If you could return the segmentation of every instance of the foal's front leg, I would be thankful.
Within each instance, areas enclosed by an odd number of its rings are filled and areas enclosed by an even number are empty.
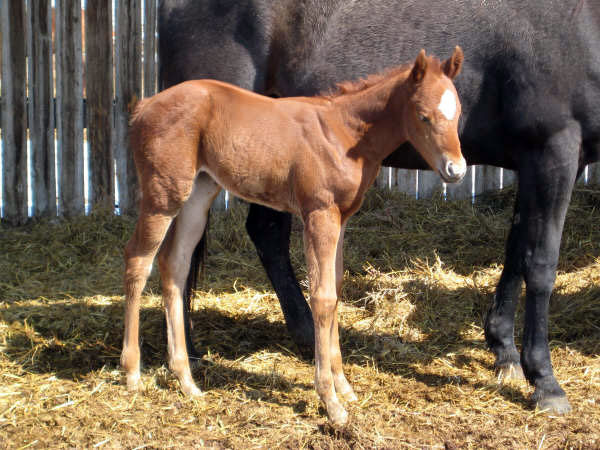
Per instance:
[[[342,425],[347,422],[348,416],[346,411],[338,400],[334,387],[334,380],[332,376],[331,344],[332,330],[337,303],[336,286],[336,261],[337,245],[341,229],[340,214],[336,207],[311,212],[305,217],[304,234],[304,242],[310,285],[310,302],[315,328],[315,388],[320,398],[325,404],[330,422],[334,425]]]

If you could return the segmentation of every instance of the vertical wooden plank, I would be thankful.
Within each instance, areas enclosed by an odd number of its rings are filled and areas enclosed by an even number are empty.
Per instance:
[[[375,188],[376,187],[380,189],[387,189],[388,187],[389,173],[389,167],[385,167],[381,166],[378,174],[373,184]]]
[[[417,190],[417,170],[396,169],[395,178],[395,189],[405,193],[413,198],[416,198]]]
[[[82,42],[81,5],[80,1],[73,1],[61,3],[56,12],[57,46],[57,73],[59,77],[60,91],[57,100],[57,125],[61,157],[60,182],[60,212],[68,217],[84,214],[85,210],[84,199],[83,117],[82,78]]]
[[[397,190],[397,186],[398,178],[397,180],[398,175],[398,171],[399,169],[391,167],[390,168],[390,189],[395,190]]]
[[[503,188],[508,187],[516,183],[517,181],[517,172],[507,169],[503,169]]]
[[[591,164],[588,167],[588,183],[591,184],[600,184],[600,162],[595,163]]]
[[[3,33],[3,29],[1,25],[0,27],[0,68],[2,67],[3,43],[2,45],[3,39],[2,40]],[[2,8],[2,5],[0,5],[0,8]],[[2,3],[1,0],[0,3]],[[1,107],[0,109],[1,112]],[[1,106],[1,103],[0,105]]]
[[[225,206],[225,198],[226,192],[223,188],[219,194],[218,194],[213,203],[211,206],[212,209],[218,211],[222,211],[226,209]],[[229,200],[231,200],[232,196],[229,196]]]
[[[432,197],[436,193],[443,192],[443,183],[439,175],[433,171],[427,170],[418,170],[418,199],[424,199]]]
[[[54,90],[55,136],[56,144],[55,142],[56,173],[57,183],[56,183],[58,207],[56,212],[60,217],[61,213],[61,179],[62,157],[61,145],[62,137],[62,123],[59,119],[60,107],[59,101],[62,96],[61,75],[59,68],[61,55],[60,56],[59,47],[62,36],[60,28],[57,19],[61,14],[61,3],[59,0],[52,9],[53,52],[54,74]]]
[[[576,180],[576,185],[580,185],[582,186],[586,184],[586,180],[585,175],[586,169],[588,172],[588,176],[589,174],[589,165],[587,166],[585,166],[584,169],[581,174]]]
[[[51,0],[29,0],[28,5],[30,28],[31,32],[29,46],[30,61],[29,68],[29,124],[33,172],[32,176],[33,188],[33,215],[37,217],[46,216],[55,217],[57,213],[56,196],[55,150],[53,90],[52,37],[51,8]]]
[[[115,203],[113,149],[111,140],[113,87],[112,45],[112,0],[97,0],[92,7],[87,7],[85,12],[86,24],[86,70],[87,124],[91,174],[90,204],[92,208],[113,208]]]
[[[157,4],[156,0],[144,0],[144,12],[145,16],[144,25],[144,49],[143,53],[144,57],[144,96],[147,97],[154,95],[156,92],[156,63],[155,59],[156,49],[156,36],[157,18],[156,14],[157,8]]]
[[[141,55],[141,0],[126,0],[115,2],[117,27],[116,28],[116,104],[115,113],[116,131],[116,146],[117,174],[119,189],[119,207],[122,214],[135,214],[137,191],[137,175],[128,143],[128,123],[130,114],[141,95],[142,76]]]
[[[475,191],[476,195],[487,191],[500,190],[500,168],[492,166],[484,165],[479,167],[475,179]]]
[[[446,187],[447,198],[459,200],[460,199],[471,199],[473,194],[473,179],[475,170],[473,165],[467,168],[467,173],[461,182],[457,184],[447,184]]]
[[[1,120],[3,147],[3,196],[4,220],[11,225],[23,224],[28,219],[27,185],[27,147],[26,84],[26,50],[25,1],[0,1],[0,21],[3,32],[2,49],[2,85],[1,89],[3,114]]]

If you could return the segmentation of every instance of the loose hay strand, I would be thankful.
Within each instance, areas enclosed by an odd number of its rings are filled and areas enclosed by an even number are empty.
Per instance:
[[[206,353],[194,368],[194,376],[205,395],[193,401],[182,396],[174,378],[166,368],[166,340],[159,279],[155,270],[143,295],[141,318],[143,391],[132,395],[124,389],[118,364],[122,335],[122,250],[135,221],[103,212],[54,224],[43,222],[13,229],[3,228],[0,240],[0,441],[5,447],[186,448],[483,448],[591,448],[600,446],[600,239],[598,186],[576,189],[565,226],[556,286],[551,301],[550,326],[551,351],[556,373],[575,410],[565,417],[550,417],[530,409],[528,398],[532,389],[518,382],[501,387],[495,382],[492,357],[485,347],[482,324],[502,269],[505,240],[512,215],[513,191],[509,189],[469,202],[417,201],[395,192],[370,191],[362,209],[349,223],[345,245],[345,276],[340,316],[344,368],[360,399],[351,409],[351,425],[340,431],[329,428],[313,388],[314,367],[298,357],[286,330],[276,298],[243,228],[248,206],[236,201],[228,213],[213,213],[206,276],[194,298],[195,344]],[[303,286],[307,288],[301,241],[301,223],[295,218],[290,257]],[[516,323],[523,323],[521,310]]]

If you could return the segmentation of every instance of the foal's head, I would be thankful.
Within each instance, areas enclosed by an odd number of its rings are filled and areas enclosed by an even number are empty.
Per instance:
[[[461,107],[456,90],[452,81],[461,70],[463,59],[463,53],[460,47],[456,47],[452,56],[442,63],[435,59],[425,55],[425,51],[421,50],[407,80],[411,94],[404,111],[404,122],[406,126],[409,141],[419,152],[430,166],[447,182],[457,182],[466,174],[466,162],[462,155],[458,132],[458,122],[461,111]]]

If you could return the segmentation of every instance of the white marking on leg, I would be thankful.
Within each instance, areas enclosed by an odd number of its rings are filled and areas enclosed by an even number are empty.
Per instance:
[[[183,392],[191,396],[199,395],[200,391],[195,384],[190,371],[185,343],[182,302],[181,297],[185,288],[185,283],[192,252],[202,235],[206,225],[209,208],[220,188],[209,175],[201,173],[197,178],[190,196],[182,208],[176,219],[173,240],[170,246],[163,250],[169,254],[163,254],[163,264],[166,264],[168,277],[163,278],[163,292],[166,313],[169,360],[169,365],[179,380]]]
[[[210,207],[215,198],[222,188],[207,173],[201,173],[197,177],[194,187],[190,196],[177,217],[174,242],[170,260],[174,273],[181,273],[187,275],[192,252],[199,240],[203,234],[206,224]],[[182,278],[185,283],[185,276]]]
[[[447,88],[441,98],[440,104],[438,105],[438,109],[444,116],[448,120],[453,120],[455,116],[457,108],[455,94]]]

